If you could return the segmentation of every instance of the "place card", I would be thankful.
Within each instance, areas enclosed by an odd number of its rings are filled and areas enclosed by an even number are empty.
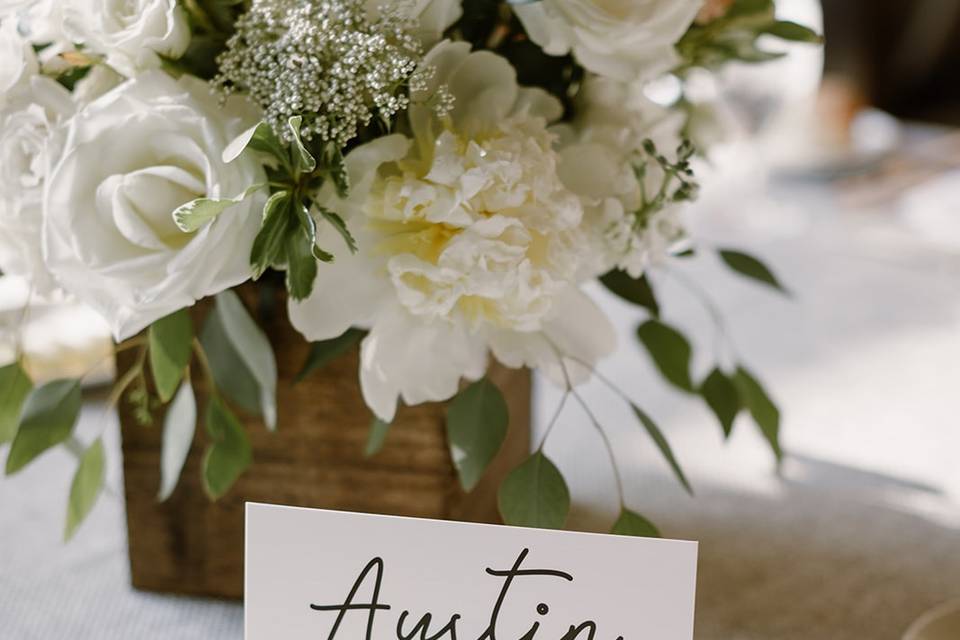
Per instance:
[[[698,543],[690,542],[474,524],[287,507],[248,503],[246,509],[245,627],[247,640],[651,640],[692,640]]]

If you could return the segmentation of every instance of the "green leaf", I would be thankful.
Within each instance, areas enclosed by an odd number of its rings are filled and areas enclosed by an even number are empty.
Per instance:
[[[180,230],[186,233],[195,232],[213,220],[227,209],[242,202],[255,192],[266,185],[258,184],[250,187],[241,194],[233,198],[199,198],[178,207],[173,213],[174,222]]]
[[[687,339],[676,329],[657,320],[649,320],[640,326],[637,331],[637,335],[649,353],[655,364],[663,376],[673,385],[685,391],[694,392],[694,387],[690,374],[690,367],[692,355],[692,349]]]
[[[609,290],[620,298],[649,310],[654,317],[659,317],[660,309],[654,292],[647,277],[634,278],[624,271],[618,270],[612,270],[600,278],[601,283]]]
[[[275,430],[277,423],[276,391],[278,374],[275,355],[267,337],[249,314],[237,295],[232,291],[228,290],[216,296],[216,305],[223,328],[235,350],[257,382],[259,390],[260,406],[265,423],[270,430]]]
[[[303,142],[301,134],[302,116],[296,116],[289,119],[288,125],[293,137],[293,153],[295,161],[295,165],[301,172],[312,173],[316,168],[316,161],[312,154],[308,151]]]
[[[734,421],[741,408],[740,396],[735,385],[720,369],[714,369],[700,386],[700,393],[721,424],[725,437],[729,437],[732,432]]]
[[[328,164],[331,178],[334,183],[338,197],[345,199],[349,196],[350,186],[350,180],[342,152],[338,147],[334,146],[327,163]]]
[[[207,318],[201,334],[201,344],[210,363],[216,387],[237,406],[247,412],[262,416],[263,412],[260,405],[260,393],[257,381],[230,341],[223,326],[218,309],[214,307]]]
[[[105,478],[105,455],[102,440],[98,438],[84,453],[72,480],[67,511],[67,516],[65,530],[65,540],[70,540],[91,511],[103,489]]]
[[[283,264],[285,260],[286,238],[295,228],[291,208],[293,201],[292,193],[285,191],[281,191],[272,195],[268,200],[264,208],[264,219],[263,224],[253,243],[250,260],[254,273],[254,278],[258,279],[269,267]]]
[[[57,380],[36,388],[28,397],[24,407],[20,426],[11,446],[6,463],[6,475],[11,475],[19,471],[44,452],[69,438],[79,415],[81,407],[80,380]]]
[[[365,452],[366,457],[372,457],[381,451],[385,443],[391,424],[383,421],[376,417],[374,417],[371,422],[369,429],[369,434]]]
[[[476,486],[487,468],[499,451],[507,434],[509,418],[507,404],[499,388],[487,379],[483,379],[467,387],[454,398],[447,409],[447,437],[453,462],[458,472],[462,487],[469,492]]]
[[[819,44],[823,42],[823,38],[815,31],[805,26],[789,21],[776,21],[762,31],[763,32],[781,39],[796,42]]]
[[[501,484],[498,495],[499,510],[506,524],[520,526],[556,529],[563,527],[570,509],[570,495],[564,478],[555,465],[541,452],[537,452],[509,474]]]
[[[287,257],[286,286],[291,298],[298,301],[307,298],[312,292],[318,272],[317,259],[313,251],[315,243],[304,230],[300,230],[287,236],[287,244],[286,253]]]
[[[728,267],[739,274],[757,281],[772,287],[788,295],[790,294],[780,283],[771,271],[761,261],[754,257],[738,251],[732,250],[720,250],[719,253],[721,258]]]
[[[227,163],[233,162],[248,148],[268,155],[276,159],[285,165],[289,164],[286,149],[270,125],[264,122],[260,122],[246,131],[228,145],[222,155],[223,161]]]
[[[316,208],[326,221],[340,234],[351,253],[355,254],[358,250],[357,242],[350,232],[344,220],[338,214],[323,207]]]
[[[10,442],[14,439],[19,425],[22,408],[32,388],[32,382],[18,362],[0,368],[0,445]]]
[[[634,512],[624,508],[621,513],[618,519],[611,530],[611,534],[618,535],[653,538],[658,538],[662,537],[655,525],[645,518]]]
[[[298,383],[314,372],[321,369],[340,356],[348,351],[361,341],[368,333],[363,330],[352,328],[340,336],[329,340],[312,343],[310,352],[305,363],[294,381]]]
[[[215,500],[225,495],[240,476],[252,464],[252,450],[248,437],[241,424],[217,396],[213,396],[208,403],[205,420],[207,433],[212,440],[205,453],[202,472],[205,490],[210,498]]]
[[[197,409],[195,396],[190,380],[185,380],[166,413],[164,424],[161,451],[161,479],[158,500],[164,502],[170,497],[176,487],[193,442],[197,417]]]
[[[751,415],[771,447],[778,462],[782,460],[783,454],[779,439],[780,425],[780,412],[763,387],[751,373],[742,367],[738,367],[732,379],[733,383],[736,387],[744,406],[750,411]]]
[[[157,321],[148,329],[149,352],[151,371],[158,394],[163,403],[169,402],[183,378],[191,359],[194,334],[192,322],[188,311],[185,308]]]
[[[688,493],[693,496],[693,490],[682,469],[665,436],[655,423],[645,412],[635,405],[631,404],[633,411],[644,427],[649,435],[668,463],[677,478]]]

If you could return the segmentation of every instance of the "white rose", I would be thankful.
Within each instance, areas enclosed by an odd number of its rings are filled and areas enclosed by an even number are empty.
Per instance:
[[[513,7],[531,39],[551,55],[564,55],[571,52],[585,68],[600,74],[626,80],[642,76],[648,78],[668,70],[679,61],[674,46],[688,29],[703,4],[703,0],[544,0],[537,2],[517,4]]]
[[[671,204],[659,210],[644,210],[644,204],[660,190],[664,175],[658,164],[643,151],[644,140],[651,139],[661,154],[671,157],[681,142],[685,116],[681,111],[668,109],[655,104],[644,96],[640,83],[629,84],[594,76],[587,79],[580,94],[577,120],[557,129],[563,140],[559,170],[565,185],[581,198],[593,247],[590,254],[598,259],[596,270],[603,271],[616,267],[637,278],[650,266],[661,262],[680,247],[687,234],[681,216],[681,207]],[[640,183],[636,169],[643,166],[644,178]]]
[[[563,384],[559,354],[591,363],[614,348],[614,334],[607,319],[578,288],[586,245],[579,201],[560,181],[548,122],[562,114],[561,104],[543,91],[518,87],[514,70],[506,60],[489,52],[471,52],[469,43],[440,42],[423,61],[438,70],[430,85],[415,93],[409,113],[411,136],[390,135],[357,148],[345,159],[354,186],[347,201],[337,201],[329,191],[320,195],[332,209],[342,212],[361,247],[357,256],[338,250],[336,262],[321,269],[313,293],[306,301],[290,303],[291,322],[310,340],[333,338],[354,324],[371,328],[361,347],[361,386],[367,404],[384,420],[392,420],[399,398],[408,404],[444,400],[456,394],[461,378],[476,379],[485,373],[489,351],[507,366],[537,366]],[[452,93],[456,104],[447,118],[439,119],[427,105],[441,83]],[[339,246],[327,224],[321,241],[326,249]],[[570,371],[580,371],[571,359]]]
[[[0,107],[17,88],[25,84],[31,76],[36,75],[39,69],[39,64],[31,46],[19,33],[16,20],[8,19],[0,23]]]
[[[31,281],[36,292],[46,294],[55,289],[55,284],[44,263],[41,248],[42,210],[42,195],[48,164],[58,153],[56,138],[53,134],[57,126],[72,115],[74,108],[69,92],[53,80],[38,75],[29,80],[28,84],[0,114],[0,236],[0,270],[7,274],[20,275]]]
[[[194,234],[182,233],[175,224],[171,213],[179,206],[200,197],[233,198],[252,185],[265,181],[260,167],[254,159],[241,158],[227,165],[221,157],[226,145],[259,119],[257,114],[239,98],[221,105],[205,83],[187,76],[177,82],[160,71],[144,73],[94,101],[69,122],[62,158],[48,176],[44,201],[44,250],[48,267],[64,289],[100,312],[108,321],[118,341],[127,338],[163,316],[250,278],[249,255],[261,221],[262,197],[252,197],[232,207]]]
[[[187,49],[190,39],[190,29],[185,11],[176,0],[129,0],[119,3],[112,0],[67,0],[63,9],[66,31],[78,42],[82,43],[92,51],[105,56],[108,64],[124,75],[131,77],[141,70],[160,67],[160,55],[178,59]]]

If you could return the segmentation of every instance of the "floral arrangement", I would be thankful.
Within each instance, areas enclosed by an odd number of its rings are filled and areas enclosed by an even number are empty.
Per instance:
[[[135,366],[117,379],[111,401],[132,402],[145,422],[157,406],[166,406],[159,498],[172,494],[199,421],[208,433],[203,480],[212,499],[223,495],[251,463],[251,447],[234,411],[253,409],[270,429],[277,428],[276,364],[269,340],[230,288],[249,281],[287,289],[291,323],[314,345],[307,371],[358,341],[361,349],[360,386],[374,418],[372,438],[381,437],[399,405],[449,400],[448,429],[454,462],[465,490],[474,486],[504,439],[508,418],[501,393],[484,375],[492,358],[511,368],[530,367],[565,388],[563,399],[584,403],[576,388],[617,345],[611,323],[580,287],[595,278],[647,314],[637,334],[668,381],[706,400],[728,433],[741,409],[750,412],[779,457],[779,412],[746,367],[717,368],[702,382],[690,378],[690,343],[662,319],[646,270],[693,253],[680,212],[696,196],[694,118],[703,109],[682,96],[670,104],[656,104],[644,92],[649,83],[670,75],[682,86],[692,69],[712,69],[731,60],[758,62],[778,56],[763,48],[765,37],[814,42],[818,36],[802,26],[776,20],[772,0],[309,0],[1,0],[0,22],[0,270],[29,278],[36,296],[69,295],[103,314],[121,350],[135,350]],[[72,434],[81,403],[80,380],[58,380],[35,388],[20,360],[0,369],[0,443],[10,443],[5,473],[15,473],[51,447],[66,443],[80,459],[68,502],[67,538],[91,509],[105,481],[102,440],[81,445]],[[508,524],[561,527],[570,504],[566,484],[541,446],[502,483],[499,507]],[[781,285],[759,260],[725,249],[720,256],[733,270],[775,287]],[[622,394],[684,485],[689,486],[662,432],[626,394]],[[654,535],[651,523],[624,507],[616,532]],[[211,295],[217,302],[204,327],[194,327],[188,308]],[[214,390],[198,410],[191,380],[204,375]]]

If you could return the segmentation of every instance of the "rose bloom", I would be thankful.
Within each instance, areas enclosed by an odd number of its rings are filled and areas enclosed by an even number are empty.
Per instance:
[[[65,0],[61,8],[63,14],[64,30],[74,41],[81,43],[91,51],[105,56],[108,64],[121,73],[129,77],[144,69],[157,68],[161,65],[159,54],[178,59],[187,49],[190,39],[190,30],[186,13],[176,0],[130,0],[120,3],[110,0]]]
[[[409,118],[409,135],[392,134],[355,149],[345,160],[354,186],[347,201],[338,201],[329,190],[319,195],[322,203],[343,214],[361,246],[358,255],[337,251],[336,261],[320,271],[313,294],[303,302],[290,302],[291,321],[310,341],[332,338],[354,325],[371,329],[361,346],[361,387],[367,404],[382,420],[391,421],[399,398],[411,405],[455,396],[462,378],[476,380],[486,373],[489,352],[509,367],[535,366],[562,383],[561,354],[570,371],[584,372],[573,359],[591,364],[614,348],[615,335],[606,318],[580,289],[587,243],[580,228],[583,212],[577,197],[563,186],[557,174],[558,157],[546,125],[561,114],[560,103],[541,90],[519,88],[513,68],[505,59],[489,52],[470,53],[470,44],[442,42],[423,61],[437,70],[430,86],[414,92]],[[428,105],[442,83],[456,99],[452,113],[440,119]],[[327,224],[322,246],[338,246]]]
[[[584,67],[598,74],[628,80],[641,76],[648,77],[667,71],[679,61],[674,46],[690,26],[702,5],[703,0],[543,0],[538,2],[517,4],[513,8],[533,41],[551,55],[564,55],[571,52]]]
[[[195,233],[184,233],[175,225],[172,214],[179,206],[201,197],[219,198],[235,197],[250,186],[265,181],[260,165],[252,158],[241,158],[227,165],[220,157],[227,144],[259,119],[259,114],[239,97],[221,105],[205,83],[187,76],[178,81],[157,70],[130,80],[91,103],[69,122],[64,135],[62,158],[52,167],[45,183],[43,243],[47,266],[64,289],[103,314],[119,341],[133,335],[156,320],[250,278],[249,258],[253,241],[260,227],[263,197],[252,197],[230,208]]]

